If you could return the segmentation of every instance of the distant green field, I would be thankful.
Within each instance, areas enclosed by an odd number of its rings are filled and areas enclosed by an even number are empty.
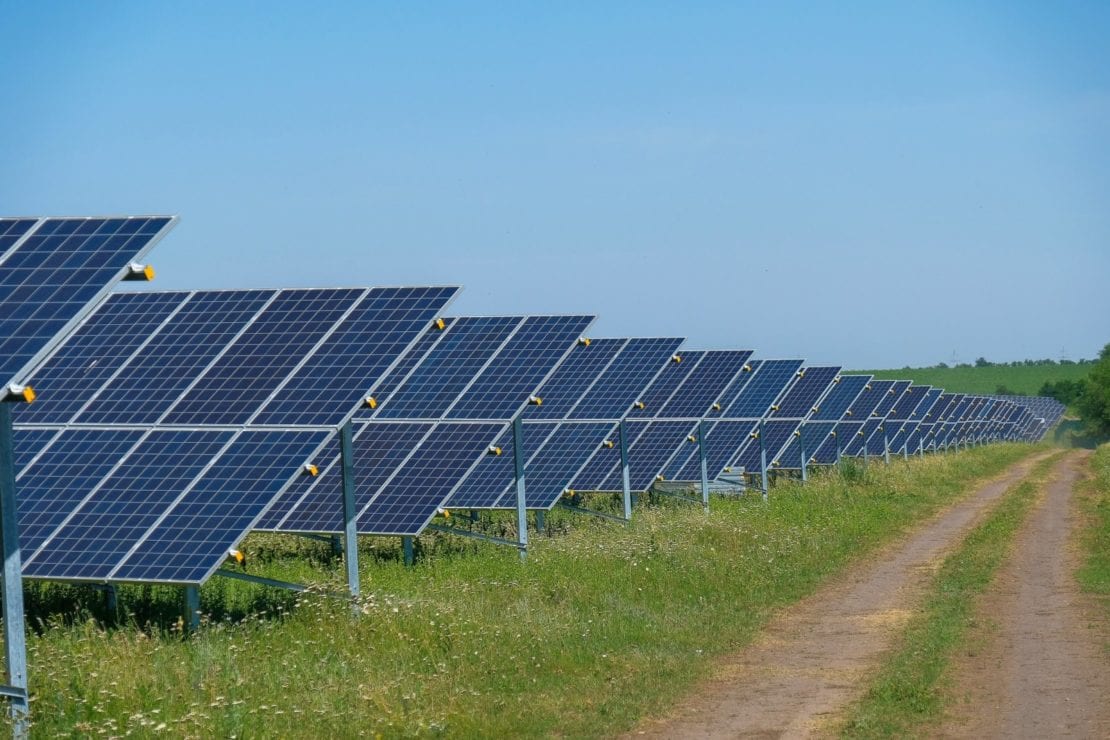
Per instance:
[[[1044,383],[1065,380],[1076,381],[1086,377],[1093,365],[1085,364],[1009,366],[963,367],[941,368],[914,368],[871,370],[851,370],[846,373],[873,374],[878,378],[911,380],[916,383],[942,387],[949,391],[979,394],[993,394],[1001,384],[1020,395],[1036,395]]]

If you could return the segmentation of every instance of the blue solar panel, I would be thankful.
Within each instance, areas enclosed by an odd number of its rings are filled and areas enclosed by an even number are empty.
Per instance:
[[[0,259],[2,259],[5,253],[10,249],[24,236],[29,233],[32,227],[37,223],[37,219],[31,218],[20,219],[16,218],[0,218]]]
[[[355,480],[355,510],[361,511],[379,490],[404,463],[434,428],[433,423],[377,422],[370,424],[357,424],[352,442]],[[269,527],[260,525],[260,529],[269,528],[289,532],[339,532],[343,531],[342,478],[337,446],[333,445],[319,459],[332,461],[329,467],[315,479],[306,476],[293,487],[305,489],[297,500],[287,501],[284,496],[275,503],[271,510],[281,517]]]
[[[542,405],[529,406],[525,412],[525,418],[538,419],[561,419],[571,412],[585,391],[589,389],[630,340],[624,339],[595,339],[588,345],[577,345],[559,365],[551,376],[535,394],[542,400]]]
[[[128,265],[145,254],[174,221],[168,217],[126,219],[46,219],[28,233],[25,220],[8,221],[0,245],[0,379],[20,379],[75,319],[106,293],[111,285],[125,276]]]
[[[911,418],[913,412],[921,402],[930,386],[918,385],[911,385],[905,393],[900,397],[895,405],[887,415],[889,419],[896,420],[905,420]]]
[[[780,451],[776,457],[777,467],[788,469],[800,469],[802,464],[803,450],[807,466],[815,462],[815,452],[830,438],[830,433],[834,431],[836,423],[831,421],[809,421],[802,424],[788,443],[785,448]]]
[[[284,290],[223,353],[162,419],[162,423],[182,425],[245,424],[279,387],[281,383],[362,297],[364,289],[324,290]]]
[[[884,400],[894,381],[872,380],[864,388],[856,399],[845,413],[845,417],[862,422],[867,420],[876,408]]]
[[[20,534],[20,545],[25,557],[40,545],[141,438],[143,433],[135,431],[86,430],[66,431],[56,440],[28,467],[22,468],[17,481]],[[20,429],[14,435],[17,440],[31,431]]]
[[[804,418],[809,415],[813,408],[817,406],[822,397],[839,373],[839,367],[809,367],[802,370],[802,374],[786,393],[778,404],[778,408],[771,413],[773,418]]]
[[[839,421],[863,391],[865,387],[871,380],[871,376],[851,375],[844,375],[832,388],[819,405],[817,411],[813,413],[811,419],[823,421]]]
[[[778,452],[790,441],[792,435],[798,424],[796,420],[782,421],[771,420],[764,423],[761,436],[763,446],[766,451],[766,457],[769,469]],[[757,473],[760,469],[760,439],[752,439],[742,450],[730,466],[735,470],[742,468],[748,473]]]
[[[828,436],[813,455],[815,463],[819,465],[832,465],[836,463],[838,457],[837,453],[838,447],[841,451],[841,456],[846,456],[848,446],[858,431],[862,430],[863,422],[853,421],[843,421],[836,424],[833,433]]]
[[[358,532],[386,535],[414,535],[420,533],[482,454],[504,429],[503,423],[440,423],[408,460],[378,492],[358,517]]]
[[[649,488],[670,460],[684,444],[693,444],[686,439],[695,431],[696,423],[687,421],[655,421],[650,423],[636,422],[629,422],[627,426],[635,440],[629,445],[628,452],[631,490],[641,491]],[[622,490],[622,482],[618,455],[618,463],[601,484],[601,490]],[[576,484],[572,488],[579,489]]]
[[[882,418],[871,418],[862,424],[861,428],[854,433],[850,440],[845,440],[844,453],[850,456],[862,456],[866,450],[870,454],[868,446],[869,441],[878,429],[883,423]]]
[[[525,467],[526,493],[526,507],[545,509],[554,506],[578,470],[594,451],[615,432],[615,426],[610,423],[561,424],[546,439],[545,443],[529,460]],[[516,505],[515,487],[511,484],[495,506],[499,508],[508,508]],[[524,430],[526,440],[531,425],[525,425]]]
[[[693,370],[668,401],[656,413],[657,417],[679,418],[684,417],[704,417],[713,411],[713,404],[721,402],[723,393],[742,372],[745,364],[752,354],[749,350],[739,351],[705,351]]]
[[[162,293],[138,294],[174,299],[180,307],[171,320],[153,335],[145,346],[133,356],[112,380],[102,387],[75,421],[94,424],[155,424],[218,354],[236,337],[276,294],[272,291],[256,290],[252,291],[215,291],[195,294],[183,293]],[[114,296],[93,318],[112,307],[118,299]],[[54,360],[66,358],[68,351],[57,355]]]
[[[14,465],[16,472],[20,471],[27,467],[36,455],[40,454],[60,432],[55,429],[21,429],[13,435],[13,443]]]
[[[449,505],[456,508],[474,509],[495,507],[505,490],[515,478],[514,447],[512,429],[508,426],[491,445],[502,451],[500,455],[483,454],[475,467],[469,471],[449,500]],[[532,456],[553,430],[549,425],[528,425],[524,430],[524,451],[526,459]]]
[[[396,391],[418,364],[422,362],[436,344],[449,333],[442,329],[432,326],[424,332],[413,346],[397,363],[382,380],[374,386],[370,395],[376,399],[386,399]],[[367,418],[373,415],[376,411],[366,406],[362,406],[356,414],[356,418]],[[445,330],[450,327],[454,319],[447,317],[441,319]]]
[[[530,316],[489,364],[455,402],[444,416],[453,419],[506,419],[514,417],[593,322],[594,316]]]
[[[651,383],[637,400],[637,405],[629,411],[628,416],[632,418],[655,416],[660,409],[665,405],[678,388],[694,369],[705,353],[697,351],[679,353],[656,375]]]
[[[342,421],[417,338],[420,332],[448,303],[459,290],[455,287],[409,287],[405,288],[374,288],[261,410],[251,423],[267,425],[313,425],[334,424]]]
[[[675,353],[682,342],[680,338],[631,338],[613,361],[577,403],[568,418],[581,419],[607,419],[624,417],[632,408],[632,404],[642,396],[650,383],[670,367],[669,358]]]
[[[881,417],[886,417],[902,397],[911,385],[911,381],[893,381],[887,391],[886,395],[876,406],[872,412],[872,416]]]
[[[193,480],[233,437],[231,432],[160,431],[148,434],[105,479],[91,487],[92,491],[57,530],[24,561],[24,572],[27,577],[105,580],[133,545],[137,544]]]
[[[770,412],[771,406],[782,394],[795,377],[803,362],[802,360],[767,360],[759,363],[758,367],[753,367],[753,376],[740,393],[724,410],[724,416],[731,418],[763,418]]]
[[[374,392],[380,406],[375,416],[382,419],[419,418],[437,419],[442,417],[477,374],[497,353],[511,335],[518,330],[523,320],[521,317],[465,317],[454,320],[442,338],[388,399]]]
[[[255,529],[262,531],[275,531],[290,512],[300,506],[307,506],[309,510],[304,516],[304,520],[327,522],[318,529],[294,529],[289,531],[320,532],[340,532],[342,527],[336,523],[341,521],[341,492],[339,488],[339,470],[340,452],[338,435],[333,437],[311,462],[318,467],[320,474],[316,476],[305,474],[295,479],[274,502],[260,520]],[[320,488],[316,490],[316,484],[320,484]]]
[[[275,496],[329,436],[325,431],[245,431],[221,454],[123,563],[112,574],[112,578],[123,581],[203,582],[220,565],[226,553],[256,521]]]
[[[13,418],[17,424],[40,423],[65,423],[72,419],[166,319],[181,305],[187,294],[155,293],[120,293],[112,296],[85,321],[44,364],[38,367],[28,380],[40,396],[34,404],[18,404]]]
[[[713,423],[706,434],[706,464],[708,478],[712,480],[720,476],[736,454],[750,438],[757,425],[756,421],[719,421]],[[666,478],[672,480],[695,481],[700,479],[701,471],[701,457],[696,445],[692,445],[681,467],[671,466],[662,473]]]
[[[898,424],[898,431],[890,435],[889,448],[892,454],[899,454],[905,449],[909,438],[918,425],[918,421],[910,421],[901,422],[888,422],[888,425],[894,424]]]

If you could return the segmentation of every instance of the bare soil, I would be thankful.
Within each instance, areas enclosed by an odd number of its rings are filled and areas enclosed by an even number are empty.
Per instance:
[[[628,737],[676,738],[803,737],[822,733],[828,719],[860,695],[866,686],[866,678],[875,670],[915,608],[922,602],[926,586],[948,550],[958,543],[1009,487],[1024,478],[1039,457],[1018,463],[1002,475],[986,483],[891,546],[884,549],[810,597],[774,617],[754,643],[721,663],[719,671],[666,718],[651,720],[633,732]]]
[[[1110,738],[1110,661],[1104,650],[1108,626],[1091,599],[1080,590],[1074,575],[1080,564],[1076,539],[1082,519],[1073,492],[1089,453],[1081,452],[1066,457],[1018,535],[1011,556],[979,603],[971,650],[953,664],[955,704],[937,735],[947,737],[1047,738],[1052,737]]]

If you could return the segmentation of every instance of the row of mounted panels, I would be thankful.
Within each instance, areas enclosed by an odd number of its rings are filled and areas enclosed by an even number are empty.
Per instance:
[[[21,535],[28,577],[74,580],[196,583],[221,565],[223,553],[253,528],[292,532],[335,532],[341,528],[336,427],[353,418],[359,532],[416,535],[443,508],[503,508],[515,501],[511,418],[523,417],[529,508],[551,508],[567,489],[608,490],[620,487],[620,435],[627,444],[633,489],[644,490],[659,476],[681,479],[700,471],[699,435],[704,434],[711,475],[750,465],[751,449],[772,450],[772,464],[788,468],[793,443],[808,455],[813,431],[849,417],[868,385],[865,377],[838,378],[839,368],[804,368],[801,360],[750,361],[751,351],[679,352],[680,339],[583,339],[594,317],[562,316],[438,318],[458,289],[446,287],[122,293],[112,296],[90,315],[99,293],[79,304],[62,300],[70,286],[108,284],[126,275],[174,219],[155,217],[140,219],[0,219],[0,284],[18,287],[0,297],[30,323],[5,325],[14,337],[38,332],[22,356],[42,358],[29,376],[21,365],[10,378],[33,383],[41,397],[35,404],[18,406],[16,444]],[[46,336],[42,321],[52,310],[78,329]],[[823,460],[823,443],[812,459]]]

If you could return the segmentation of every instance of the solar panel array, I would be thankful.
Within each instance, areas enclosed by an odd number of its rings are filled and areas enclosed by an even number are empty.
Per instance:
[[[353,422],[354,500],[358,533],[406,536],[420,533],[445,507],[470,509],[515,507],[517,458],[525,471],[527,508],[550,509],[570,490],[621,490],[623,440],[631,489],[644,491],[660,480],[698,480],[704,463],[708,478],[758,470],[764,457],[780,470],[834,462],[843,455],[933,449],[992,439],[1037,439],[1061,417],[1063,406],[1037,398],[962,396],[908,383],[839,375],[839,367],[803,367],[803,360],[754,360],[748,350],[681,351],[681,338],[585,338],[594,316],[440,317],[458,288],[428,287],[132,292],[108,294],[114,281],[148,273],[139,263],[176,221],[173,217],[0,219],[0,359],[6,379],[34,386],[40,399],[15,408],[20,535],[26,577],[97,582],[201,583],[221,565],[225,553],[251,529],[330,534],[343,531],[342,473],[337,430]],[[522,423],[523,450],[513,450],[512,420]]]

